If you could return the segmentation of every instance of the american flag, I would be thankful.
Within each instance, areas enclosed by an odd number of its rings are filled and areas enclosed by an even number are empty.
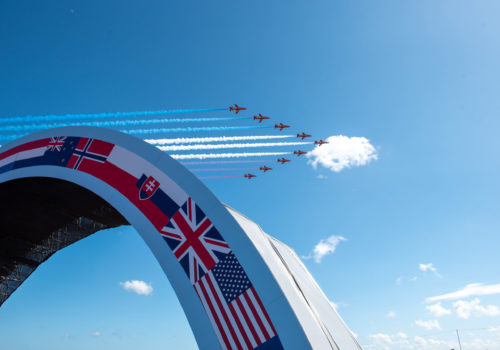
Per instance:
[[[205,273],[215,266],[218,261],[226,255],[230,253],[230,248],[210,220],[192,199],[190,197],[174,215],[171,219],[162,229],[160,233],[168,244],[184,269],[193,284],[199,280]]]
[[[253,349],[274,337],[276,332],[260,299],[242,267],[233,253],[230,253],[198,281],[194,286],[216,333],[220,343],[223,349]]]

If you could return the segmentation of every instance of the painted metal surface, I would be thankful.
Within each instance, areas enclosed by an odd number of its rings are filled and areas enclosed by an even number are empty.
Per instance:
[[[25,177],[48,177],[69,181],[86,188],[103,198],[130,222],[148,245],[170,281],[185,312],[200,349],[338,349],[335,332],[340,332],[340,339],[347,339],[346,330],[350,332],[337,314],[337,319],[329,323],[339,329],[332,332],[324,331],[325,324],[318,321],[318,316],[307,304],[280,258],[279,250],[266,235],[253,232],[252,225],[225,207],[204,184],[178,162],[154,147],[137,138],[107,129],[87,127],[69,127],[42,131],[17,140],[0,149],[0,183]],[[360,349],[351,334],[350,340],[342,341],[342,349]]]

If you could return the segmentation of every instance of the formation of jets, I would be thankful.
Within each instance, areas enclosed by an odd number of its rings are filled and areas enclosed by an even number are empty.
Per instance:
[[[229,107],[229,111],[234,111],[237,115],[240,111],[248,109],[247,108],[239,106],[235,104]],[[253,120],[257,120],[261,124],[263,120],[267,120],[271,118],[260,114],[253,116]],[[279,129],[281,131],[286,128],[290,128],[290,126],[282,123],[273,125],[275,129]],[[306,138],[313,136],[304,132],[303,132],[300,134],[296,134],[296,137],[302,140]],[[313,142],[319,147],[323,145],[329,143],[321,139]],[[298,157],[309,152],[298,150],[294,150],[293,154],[298,156]],[[279,163],[284,164],[291,161],[283,157],[277,160]],[[259,170],[266,172],[273,169],[266,166],[260,166]],[[249,174],[244,174],[244,177],[250,179],[258,176],[253,174],[247,173]]]

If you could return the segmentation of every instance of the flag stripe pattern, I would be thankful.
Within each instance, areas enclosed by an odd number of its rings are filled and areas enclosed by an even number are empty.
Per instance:
[[[258,294],[236,256],[215,226],[198,205],[169,177],[151,164],[137,155],[121,147],[108,142],[92,138],[63,136],[57,136],[29,142],[0,153],[0,174],[11,170],[35,166],[53,166],[64,167],[89,174],[105,182],[121,193],[141,211],[155,227],[175,256],[193,287],[210,321],[222,349],[261,350],[279,350],[283,347],[269,316]]]

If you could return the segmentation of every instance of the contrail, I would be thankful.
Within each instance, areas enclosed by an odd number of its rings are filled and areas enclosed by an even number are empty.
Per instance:
[[[146,134],[167,133],[190,132],[213,131],[239,130],[257,129],[266,128],[273,128],[273,126],[222,126],[218,127],[197,127],[175,128],[170,129],[168,128],[142,129],[120,130],[121,131],[130,134]]]
[[[234,178],[243,178],[243,176],[206,176],[204,177],[199,177],[199,179],[217,179]]]
[[[154,116],[168,114],[173,114],[196,113],[203,112],[224,111],[228,108],[207,108],[205,109],[189,109],[167,110],[150,111],[128,112],[103,113],[83,114],[48,115],[34,115],[0,118],[0,124],[5,124],[13,122],[25,122],[48,121],[52,121],[76,119],[97,119],[114,118],[150,116]]]
[[[225,171],[243,171],[260,170],[257,168],[202,168],[198,169],[188,169],[192,172],[206,172]]]
[[[241,141],[257,140],[274,139],[281,139],[295,137],[295,135],[267,135],[255,136],[252,135],[248,136],[229,136],[215,137],[193,138],[180,138],[170,139],[166,138],[160,139],[145,139],[145,141],[151,144],[156,145],[176,144],[189,143],[199,143],[218,142]]]
[[[35,130],[39,130],[57,127],[78,126],[112,127],[125,126],[150,125],[151,124],[178,123],[210,122],[244,120],[250,119],[253,117],[215,117],[211,118],[168,118],[156,119],[136,120],[138,119],[130,120],[104,121],[74,122],[43,124],[11,125],[0,127],[0,131],[12,131]]]
[[[197,165],[216,164],[223,164],[252,163],[265,163],[274,162],[277,160],[271,159],[267,159],[265,160],[236,160],[216,161],[203,161],[185,162],[181,162],[182,165]]]
[[[129,134],[139,135],[144,134],[167,133],[193,132],[212,131],[240,130],[256,129],[265,128],[271,128],[274,126],[222,126],[218,127],[197,127],[175,128],[138,129],[127,130],[127,129],[119,131]],[[0,135],[0,140],[7,141],[17,139],[30,133],[26,132],[24,133],[18,134]]]
[[[169,156],[175,159],[203,159],[224,158],[229,158],[252,157],[267,156],[280,155],[284,155],[291,154],[291,152],[260,152],[258,153],[223,153],[215,154],[211,153],[197,154],[174,154]]]
[[[245,143],[223,144],[207,144],[185,145],[161,146],[157,146],[157,148],[163,151],[173,151],[196,150],[222,149],[235,148],[246,148],[267,147],[286,146],[301,145],[312,144],[312,142],[269,142],[267,143]]]

